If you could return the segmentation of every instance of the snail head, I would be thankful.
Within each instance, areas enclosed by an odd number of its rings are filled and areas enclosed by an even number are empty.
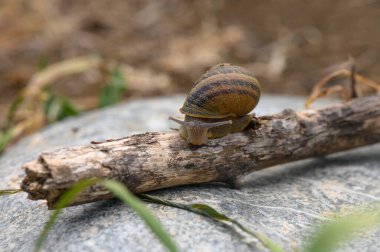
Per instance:
[[[209,137],[211,136],[209,130],[210,129],[221,126],[225,125],[229,125],[233,123],[229,119],[228,121],[214,122],[191,121],[183,121],[169,116],[169,120],[171,120],[177,123],[181,126],[179,130],[180,136],[184,139],[186,139],[188,143],[195,145],[203,145],[207,143]]]

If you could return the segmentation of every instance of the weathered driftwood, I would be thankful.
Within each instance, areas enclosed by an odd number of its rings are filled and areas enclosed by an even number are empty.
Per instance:
[[[178,137],[178,133],[148,133],[135,135],[121,139],[72,148],[65,148],[41,153],[37,160],[27,163],[23,166],[27,174],[20,187],[28,193],[30,199],[47,199],[49,207],[53,207],[62,192],[81,179],[95,177],[120,180],[132,191],[137,193],[182,185],[215,181],[238,185],[241,177],[250,172],[279,164],[311,157],[321,156],[370,144],[380,142],[380,95],[354,99],[350,102],[318,110],[308,110],[297,112],[287,109],[277,115],[259,117],[250,129],[219,139],[209,141],[207,145],[199,147],[191,146]],[[78,197],[73,204],[79,204],[113,197],[103,186],[93,186]]]

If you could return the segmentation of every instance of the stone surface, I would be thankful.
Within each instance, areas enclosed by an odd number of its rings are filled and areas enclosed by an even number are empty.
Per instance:
[[[239,191],[215,184],[187,186],[158,191],[151,194],[178,202],[189,203],[205,203],[236,219],[252,230],[262,232],[290,251],[294,246],[302,248],[314,229],[323,221],[332,217],[336,211],[345,211],[351,207],[380,201],[380,144],[321,158],[308,160],[275,167],[251,174],[246,180],[245,186]],[[93,140],[101,140],[121,137],[135,133],[149,131],[169,131],[168,116],[175,114],[183,101],[183,95],[174,97],[146,100],[137,100],[99,111],[92,112],[51,125],[40,132],[22,140],[6,151],[0,159],[0,189],[14,186],[16,179],[22,177],[21,163],[35,159],[40,151],[65,146],[83,145]],[[45,251],[165,251],[163,247],[135,213],[127,206],[115,200],[108,200],[65,209],[50,233],[44,247]],[[256,240],[247,242],[244,236],[226,227],[202,217],[186,211],[148,203],[148,206],[160,220],[179,245],[182,251],[266,251]],[[31,201],[26,199],[26,194],[22,194],[0,197],[0,251],[32,251],[35,242],[50,213],[43,201]],[[285,108],[301,109],[304,101],[303,97],[264,96],[256,111],[260,115],[278,112]],[[380,246],[380,229],[361,239],[352,241],[345,246],[341,251],[377,251]]]

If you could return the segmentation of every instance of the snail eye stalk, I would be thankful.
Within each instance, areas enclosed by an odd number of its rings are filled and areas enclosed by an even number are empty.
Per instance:
[[[190,143],[194,145],[202,145],[207,143],[209,135],[208,132],[209,129],[221,126],[227,125],[231,125],[232,121],[212,122],[211,123],[198,121],[188,121],[190,122],[180,120],[169,116],[169,120],[171,120],[179,124],[186,130],[187,140]]]

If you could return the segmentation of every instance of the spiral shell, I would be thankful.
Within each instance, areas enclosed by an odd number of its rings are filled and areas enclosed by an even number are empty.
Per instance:
[[[193,117],[202,118],[216,118],[237,117],[247,115],[257,104],[260,97],[260,85],[256,78],[246,70],[240,67],[229,64],[221,64],[212,68],[201,76],[198,81],[196,81],[183,106],[180,110],[183,114]]]

